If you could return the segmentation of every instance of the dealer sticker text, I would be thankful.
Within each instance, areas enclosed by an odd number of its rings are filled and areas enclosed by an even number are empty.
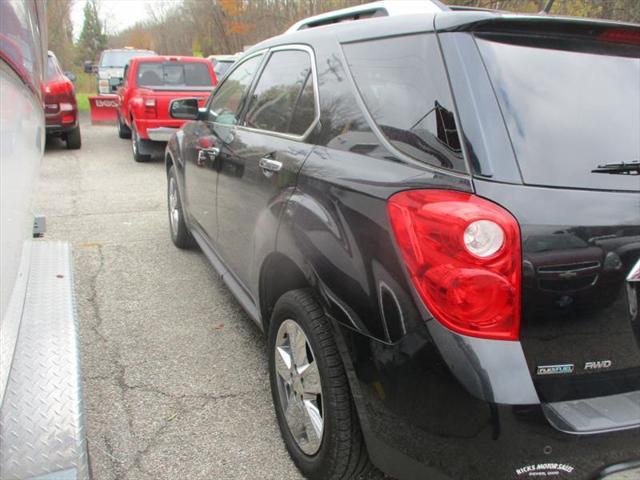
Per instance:
[[[516,473],[518,476],[537,477],[558,477],[563,473],[573,473],[574,467],[570,465],[559,463],[543,463],[539,464],[533,464],[516,469]]]

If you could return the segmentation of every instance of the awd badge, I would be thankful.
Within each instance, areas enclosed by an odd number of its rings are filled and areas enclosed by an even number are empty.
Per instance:
[[[584,368],[584,370],[596,370],[607,369],[612,367],[612,361],[610,360],[603,360],[599,361],[596,361],[586,362]]]
[[[548,375],[569,374],[574,372],[574,364],[563,364],[559,365],[546,365],[537,367],[537,375]]]

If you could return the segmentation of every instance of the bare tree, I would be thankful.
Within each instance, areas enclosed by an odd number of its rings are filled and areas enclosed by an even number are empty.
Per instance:
[[[247,46],[283,32],[291,25],[302,18],[327,11],[363,3],[368,0],[164,0],[154,3],[149,9],[149,20],[138,24],[113,37],[109,43],[113,46],[130,45],[151,48],[159,53],[188,54],[198,52],[204,55],[237,52]],[[552,13],[588,17],[608,18],[636,22],[640,21],[640,0],[557,0],[553,6]],[[449,3],[484,8],[500,9],[518,12],[536,13],[542,10],[548,0],[444,0]]]
[[[61,64],[64,69],[70,69],[73,63],[74,58],[73,27],[71,19],[71,11],[73,6],[74,0],[47,0],[47,22],[49,47],[56,55]]]

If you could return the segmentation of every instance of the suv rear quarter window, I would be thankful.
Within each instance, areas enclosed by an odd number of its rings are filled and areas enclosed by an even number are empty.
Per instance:
[[[435,34],[420,34],[353,43],[342,45],[358,90],[369,112],[383,134],[392,145],[403,153],[428,164],[461,172],[467,171],[461,149],[452,100],[444,67]]]

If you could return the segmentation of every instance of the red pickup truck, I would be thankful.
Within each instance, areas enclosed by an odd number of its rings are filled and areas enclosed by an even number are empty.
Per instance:
[[[201,107],[218,81],[211,64],[207,59],[192,57],[169,56],[133,57],[125,68],[123,83],[117,91],[119,99],[117,125],[119,138],[131,138],[134,161],[140,162],[148,160],[153,153],[162,149],[172,134],[184,124],[184,120],[179,120],[169,117],[169,103],[176,98],[193,97],[198,98]]]

